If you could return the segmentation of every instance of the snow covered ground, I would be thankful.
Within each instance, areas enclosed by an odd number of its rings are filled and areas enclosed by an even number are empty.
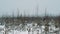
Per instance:
[[[0,32],[0,34],[3,34],[3,32]]]
[[[28,34],[28,32],[26,31],[22,31],[22,32],[15,30],[11,32],[7,32],[10,34]]]
[[[14,30],[16,31],[12,32],[14,31],[10,32],[7,33],[11,34],[28,34],[28,32],[29,31],[22,31],[22,32]],[[32,34],[37,34],[37,31],[31,32],[33,31],[29,32],[30,34],[34,33]]]
[[[8,34],[44,34],[45,32],[44,32],[45,26],[43,25],[42,26],[37,26],[36,22],[35,25],[33,26],[32,23],[27,24],[23,26],[21,23],[19,26],[15,26],[15,28],[12,29],[12,28],[10,28],[10,25],[9,28],[7,29],[8,31],[7,32]],[[54,25],[52,25],[48,28],[52,30],[49,30],[49,33],[48,34],[55,34],[55,33],[53,33],[54,31],[58,31],[59,30],[59,28],[55,28],[55,26]],[[0,25],[0,34],[4,34],[4,32],[6,30],[4,25]],[[3,31],[3,30],[5,30]],[[11,27],[12,27],[12,26]],[[22,27],[23,27],[23,28]],[[16,29],[15,29],[16,28]],[[9,30],[8,29],[9,29]],[[28,32],[29,31],[29,32]],[[51,33],[52,32],[52,33]]]

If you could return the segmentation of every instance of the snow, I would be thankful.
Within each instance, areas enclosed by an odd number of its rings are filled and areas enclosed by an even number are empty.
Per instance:
[[[0,25],[0,29],[4,29],[5,25]]]
[[[3,32],[0,32],[0,34],[3,34]]]
[[[9,32],[9,34],[28,34],[28,32],[26,31],[22,31],[22,32],[15,30],[13,31],[15,32],[11,31],[13,32]]]
[[[20,32],[21,31],[14,30],[14,34],[28,34],[28,31],[24,31]],[[33,34],[37,34],[37,31],[31,32],[33,31],[29,32],[30,34],[35,33]],[[13,34],[13,30],[12,32],[9,32],[9,34]]]
[[[12,30],[8,31],[8,34],[29,34],[27,33],[33,34],[31,33],[35,34],[40,33],[38,34],[45,33],[44,31],[45,27],[43,24],[41,27],[39,25],[38,27],[36,23],[34,24],[35,26],[32,25],[32,23],[29,23],[23,27],[26,27],[24,29],[26,30],[20,29],[18,29],[22,27],[22,24],[18,25],[20,26],[15,26],[15,28],[13,28],[14,30],[11,29],[11,26],[8,27]],[[60,29],[58,28],[54,28],[56,27],[52,24],[53,25],[49,26],[49,32],[59,31],[58,30]],[[1,31],[0,30],[0,34],[3,34],[6,29],[5,30],[5,25],[0,25],[0,29],[4,29]],[[29,33],[27,29],[30,29],[31,31]],[[15,29],[16,27],[16,31]],[[53,30],[50,30],[51,29]],[[3,32],[3,30],[4,30],[4,31]]]

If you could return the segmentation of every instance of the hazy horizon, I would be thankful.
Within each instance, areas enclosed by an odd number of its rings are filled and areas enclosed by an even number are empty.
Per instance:
[[[17,12],[17,7],[19,9],[19,13],[20,15],[23,14],[24,16],[24,12],[25,10],[25,14],[27,15],[31,14],[29,15],[36,15],[37,13],[37,4],[38,6],[38,15],[43,16],[41,15],[45,15],[45,8],[47,8],[47,12],[46,10],[47,15],[57,16],[60,15],[60,0],[0,0],[0,16],[5,15],[12,15],[14,11],[14,15],[17,15],[18,11]]]

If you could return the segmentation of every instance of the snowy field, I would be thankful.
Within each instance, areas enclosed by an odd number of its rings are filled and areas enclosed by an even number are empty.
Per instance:
[[[45,34],[45,30],[44,32],[45,26],[44,25],[40,26],[36,26],[38,25],[35,23],[34,22],[34,27],[32,23],[29,23],[23,26],[21,23],[19,26],[13,26],[15,27],[9,26],[8,30],[7,28],[6,30],[5,25],[0,25],[0,34],[5,34],[6,31],[6,34]],[[51,26],[49,26],[49,30],[48,34],[57,34],[53,32],[60,30],[58,29],[60,28],[55,28],[55,26],[51,24]]]
[[[7,33],[11,34],[28,34],[28,32],[27,31],[23,32],[17,31],[16,30],[13,32],[14,31],[10,32]]]

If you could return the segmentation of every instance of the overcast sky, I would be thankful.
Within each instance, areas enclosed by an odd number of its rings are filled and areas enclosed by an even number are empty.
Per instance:
[[[60,0],[0,0],[0,16],[5,15],[12,15],[13,11],[15,16],[16,14],[17,16],[18,11],[17,13],[17,7],[19,9],[19,13],[22,14],[24,14],[24,10],[27,16],[29,13],[30,15],[34,15],[37,14],[37,4],[39,8],[38,11],[38,15],[44,15],[45,13],[45,8],[47,8],[47,9],[46,13],[50,15],[59,15],[60,11]]]

